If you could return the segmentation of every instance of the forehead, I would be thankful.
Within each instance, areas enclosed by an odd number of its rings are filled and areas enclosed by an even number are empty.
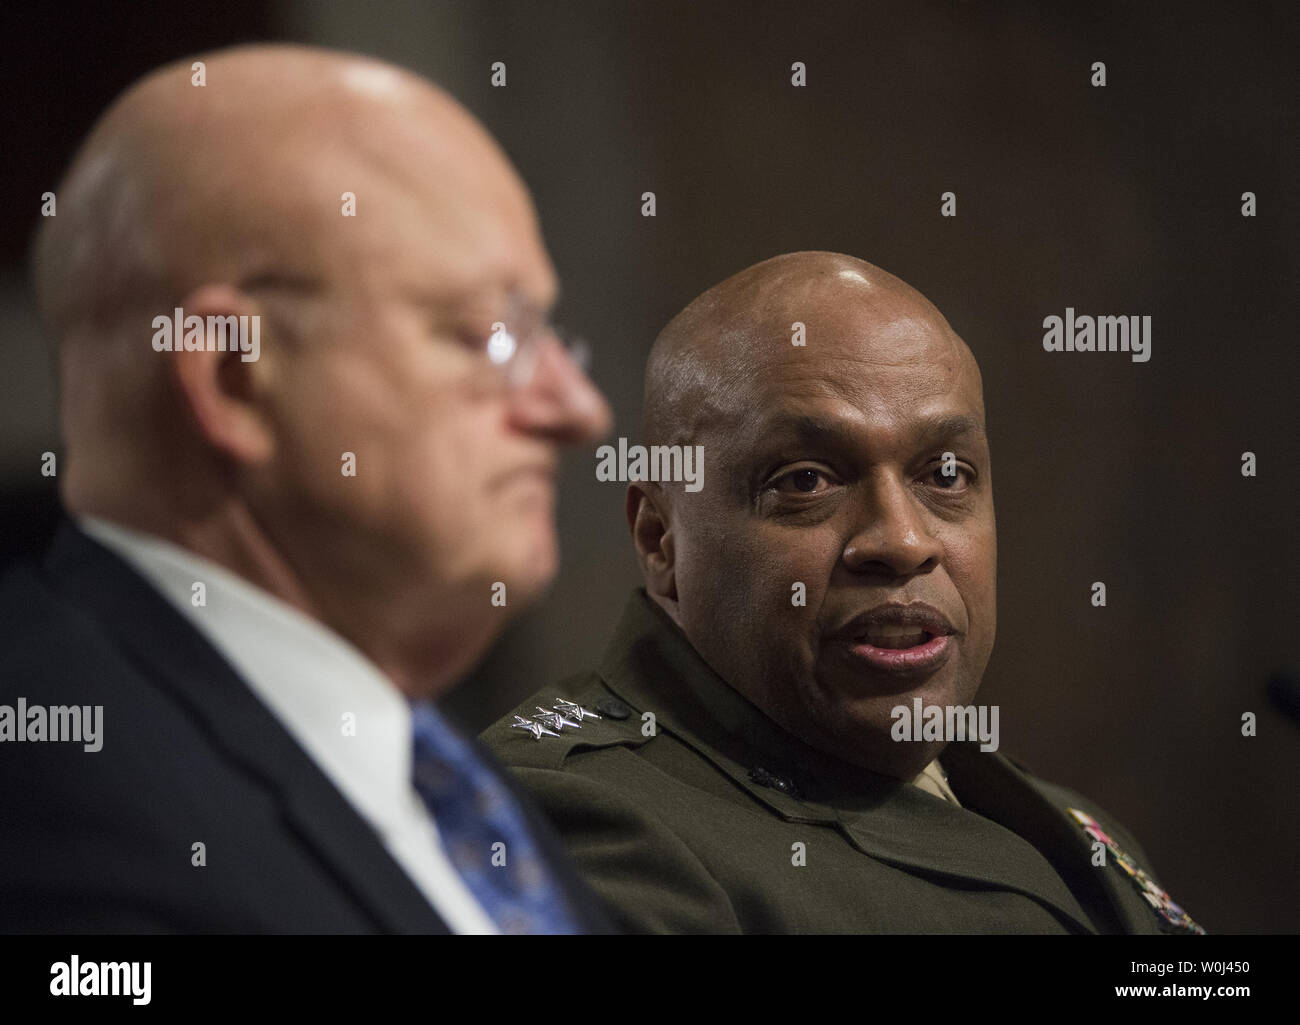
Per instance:
[[[748,339],[746,366],[734,375],[734,386],[721,390],[731,408],[719,410],[723,419],[743,428],[735,437],[742,439],[803,414],[826,420],[852,421],[864,427],[917,428],[944,415],[961,415],[983,423],[982,386],[974,357],[937,313],[921,304],[904,300],[877,305],[841,303],[808,309],[802,346],[792,344],[791,309],[766,320]]]
[[[782,316],[770,316],[749,339],[751,399],[767,400],[823,397],[838,398],[863,406],[896,406],[949,395],[956,401],[980,401],[979,369],[970,351],[938,313],[916,302],[900,300],[875,305],[843,302],[806,310],[801,345],[794,345],[789,307]]]
[[[436,110],[417,110],[406,119],[382,118],[353,140],[339,145],[314,173],[318,191],[331,199],[321,228],[332,252],[333,276],[383,298],[403,297],[436,303],[485,292],[518,292],[539,305],[550,305],[556,289],[555,274],[543,244],[531,198],[511,166],[476,125],[449,121]],[[342,216],[342,180],[355,197],[356,217]]]

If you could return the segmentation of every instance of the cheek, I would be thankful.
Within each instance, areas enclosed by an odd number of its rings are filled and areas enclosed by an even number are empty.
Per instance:
[[[746,649],[756,654],[763,649],[779,648],[781,660],[807,655],[801,639],[815,634],[818,615],[841,550],[838,536],[829,531],[780,529],[761,524],[743,523],[707,514],[700,517],[704,528],[678,547],[678,595],[688,595],[695,615],[714,624],[714,629],[742,641]]]
[[[293,389],[282,398],[277,409],[279,439],[274,479],[294,483],[293,489],[305,495],[310,505],[351,519],[365,507],[377,504],[371,496],[380,493],[388,475],[384,462],[390,410],[376,409],[373,390],[348,361],[323,358],[316,360],[303,359],[293,370]]]
[[[948,547],[948,559],[949,573],[961,597],[968,619],[968,627],[973,649],[986,655],[991,649],[996,623],[996,541],[991,527],[965,536]]]
[[[342,504],[352,518],[380,532],[405,521],[408,531],[412,521],[439,525],[454,540],[458,519],[474,514],[473,504],[494,466],[486,457],[498,429],[498,417],[471,404],[450,388],[410,376],[403,380],[390,369],[352,358],[305,370],[285,408],[286,449],[283,464],[286,473],[309,476],[302,485],[325,505]],[[345,452],[355,457],[344,462]]]
[[[336,350],[313,359],[304,357],[293,369],[294,387],[285,404],[287,425],[301,445],[317,452],[343,450],[365,453],[367,462],[382,466],[384,451],[419,435],[414,411],[418,408],[418,393],[410,380],[402,380],[391,368],[348,350]]]
[[[500,454],[499,415],[448,394],[430,402],[408,426],[385,442],[386,476],[392,485],[388,495],[407,518],[433,528],[441,543],[454,547],[475,536],[489,536],[508,525],[502,521],[505,512],[496,501],[492,481],[504,468]]]
[[[558,553],[554,523],[555,485],[505,474],[520,467],[523,456],[513,448],[504,409],[499,402],[468,400],[449,395],[424,411],[418,435],[396,453],[392,473],[394,485],[390,515],[401,517],[396,529],[426,551],[426,558],[438,564],[450,578],[466,578],[487,575],[521,584],[548,580],[557,569]]]

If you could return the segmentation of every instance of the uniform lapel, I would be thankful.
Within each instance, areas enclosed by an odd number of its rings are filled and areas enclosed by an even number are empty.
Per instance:
[[[150,680],[199,720],[217,748],[277,794],[287,822],[332,871],[343,889],[371,914],[380,930],[403,933],[446,933],[448,928],[382,845],[380,839],[219,654],[168,602],[118,557],[68,524],[62,525],[45,568],[64,598],[89,612]]]
[[[1105,814],[1079,796],[1033,776],[1001,755],[980,753],[974,744],[953,744],[942,757],[959,800],[1032,842],[1052,863],[1060,875],[1087,906],[1099,931],[1154,935],[1162,931],[1155,912],[1109,856],[1105,866],[1093,865],[1093,841],[1066,809],[1079,806],[1105,819]]]
[[[713,764],[757,802],[788,821],[834,826],[863,854],[914,873],[1021,893],[1048,907],[1078,932],[1097,931],[1086,912],[1044,855],[1011,827],[972,809],[959,808],[896,779],[849,767],[820,753],[776,725],[710,670],[667,616],[640,592],[630,601],[600,670],[606,685],[635,709],[655,712],[658,729],[669,732]],[[1029,789],[1034,807],[1044,806],[1043,796]],[[996,787],[994,778],[980,778],[982,788]]]
[[[1020,835],[970,810],[952,805],[905,783],[875,808],[845,813],[844,829],[856,846],[868,855],[920,874],[938,876],[1022,894],[1050,908],[1080,932],[1095,932],[1083,907],[1044,856]]]

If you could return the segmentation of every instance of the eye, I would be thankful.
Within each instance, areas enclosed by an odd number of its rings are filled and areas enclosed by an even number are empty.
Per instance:
[[[505,363],[515,354],[518,344],[516,338],[507,328],[504,322],[499,321],[492,323],[492,329],[486,347],[488,357],[491,362],[498,365]]]
[[[482,352],[492,332],[485,321],[482,326],[475,320],[453,320],[443,316],[429,317],[425,325],[425,333],[427,338],[440,347],[451,345],[472,352]]]
[[[942,490],[953,492],[961,492],[967,490],[974,478],[974,470],[962,463],[949,464],[952,473],[944,473],[945,465],[940,463],[928,471],[926,475],[933,484]]]
[[[788,472],[774,479],[770,486],[776,491],[786,494],[817,494],[828,490],[832,482],[826,473],[810,467],[803,467]]]

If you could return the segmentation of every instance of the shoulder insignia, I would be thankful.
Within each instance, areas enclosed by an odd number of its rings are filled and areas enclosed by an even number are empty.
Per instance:
[[[559,734],[545,728],[542,722],[528,720],[518,715],[514,715],[510,728],[523,730],[531,734],[534,740],[540,740],[543,735],[558,737]]]
[[[586,704],[563,697],[551,697],[546,691],[532,697],[527,704],[516,709],[484,733],[484,738],[497,756],[509,765],[539,768],[558,768],[572,752],[623,746],[639,746],[648,740],[635,725],[622,721],[631,717],[631,709],[612,698],[590,701]]]
[[[580,724],[585,719],[599,719],[603,717],[578,704],[558,697],[552,708],[556,711],[566,716],[570,716],[577,721],[574,725]],[[539,711],[544,711],[539,706]]]

